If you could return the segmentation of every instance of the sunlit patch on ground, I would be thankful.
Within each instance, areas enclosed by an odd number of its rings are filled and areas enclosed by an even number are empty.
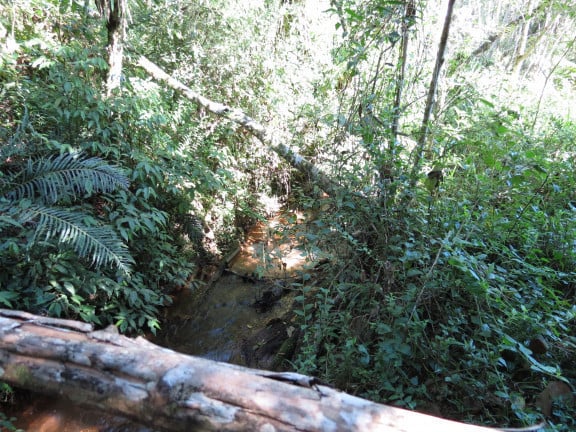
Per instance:
[[[258,278],[289,278],[297,276],[299,272],[312,267],[319,257],[316,248],[307,241],[309,230],[305,215],[300,211],[290,211],[280,213],[266,222],[258,222],[248,233],[245,242],[236,256],[230,263],[230,269],[233,273]]]

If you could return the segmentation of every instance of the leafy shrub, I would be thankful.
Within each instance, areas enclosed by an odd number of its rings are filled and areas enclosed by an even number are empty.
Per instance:
[[[136,123],[138,133],[132,134],[129,126],[138,113],[137,100],[128,94],[125,99],[105,100],[101,97],[101,87],[106,68],[103,48],[93,43],[93,38],[98,39],[100,26],[88,21],[78,21],[85,31],[69,39],[64,36],[72,28],[62,29],[63,39],[45,44],[33,42],[39,27],[28,28],[19,34],[21,45],[8,57],[3,76],[8,106],[3,112],[1,136],[8,141],[2,149],[1,185],[2,245],[0,259],[6,271],[2,273],[0,301],[6,306],[90,321],[102,325],[116,323],[122,331],[154,330],[159,326],[158,309],[169,302],[168,293],[183,285],[194,269],[190,259],[195,253],[195,245],[190,252],[182,253],[187,244],[180,240],[174,222],[160,206],[184,215],[190,208],[187,195],[175,189],[173,178],[164,177],[162,168],[147,156],[153,153],[141,140],[156,128],[159,120]],[[176,202],[159,199],[167,189],[178,197]],[[15,73],[21,61],[26,61],[27,69]],[[72,156],[79,151],[84,151],[84,157]],[[111,161],[121,169],[110,166],[104,159]]]
[[[434,195],[422,185],[416,188],[408,205],[402,194],[378,207],[370,196],[352,195],[333,199],[332,211],[320,223],[329,228],[318,232],[328,250],[333,252],[335,268],[314,284],[302,284],[297,313],[302,319],[303,340],[296,366],[303,372],[316,374],[342,389],[373,399],[401,406],[440,410],[444,416],[478,418],[498,424],[514,422],[529,424],[538,420],[534,402],[549,380],[569,380],[576,372],[563,360],[567,352],[574,353],[573,333],[576,310],[572,303],[575,283],[573,235],[576,221],[571,203],[574,177],[571,161],[549,159],[550,152],[563,151],[563,142],[540,144],[519,125],[511,121],[505,128],[480,116],[482,127],[472,124],[461,155],[452,153],[454,168],[444,167],[447,176]],[[549,347],[544,353],[535,353],[529,348],[534,338],[543,338]],[[556,419],[569,417],[574,408],[565,407],[554,415]],[[569,430],[569,423],[554,430]]]

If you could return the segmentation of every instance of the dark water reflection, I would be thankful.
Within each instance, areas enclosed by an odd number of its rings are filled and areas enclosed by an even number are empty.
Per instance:
[[[14,407],[18,411],[13,413],[7,412],[8,416],[16,417],[15,426],[27,432],[153,432],[153,430],[132,422],[122,417],[115,416],[84,408],[78,407],[65,400],[36,394],[22,396],[29,401],[23,400]]]
[[[152,342],[185,354],[199,356],[222,362],[241,363],[239,356],[239,344],[244,340],[256,329],[264,327],[268,321],[283,314],[291,305],[291,296],[286,296],[279,300],[274,307],[263,313],[256,313],[254,304],[264,290],[281,289],[282,280],[259,282],[251,281],[234,274],[225,274],[205,294],[198,296],[192,294],[180,297],[176,308],[171,309],[170,318],[163,330]]]

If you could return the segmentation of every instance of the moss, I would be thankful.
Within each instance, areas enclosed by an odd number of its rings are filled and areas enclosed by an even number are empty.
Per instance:
[[[20,386],[25,387],[32,381],[32,375],[29,369],[26,365],[18,364],[13,367],[13,372],[10,374],[14,376],[15,380]]]

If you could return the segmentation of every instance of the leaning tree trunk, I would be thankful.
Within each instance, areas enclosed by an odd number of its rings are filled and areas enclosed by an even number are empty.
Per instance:
[[[328,431],[481,432],[493,429],[459,423],[397,408],[381,405],[337,391],[310,377],[294,373],[279,373],[256,370],[184,355],[155,345],[142,338],[130,339],[108,330],[93,331],[89,324],[36,316],[28,313],[0,309],[0,379],[12,385],[34,391],[67,398],[76,403],[127,417],[142,424],[167,431]]]
[[[411,183],[413,186],[416,184],[425,148],[425,144],[428,136],[431,116],[435,103],[436,94],[441,68],[444,62],[444,58],[452,17],[455,0],[449,0],[448,6],[438,50],[435,64],[428,92],[422,124],[419,132],[418,141],[415,149],[415,153],[411,175]]]
[[[264,144],[297,169],[305,174],[321,189],[330,195],[335,195],[337,191],[341,190],[340,186],[326,175],[320,169],[300,155],[296,151],[285,144],[277,141],[270,132],[260,123],[239,109],[217,102],[211,100],[195,92],[184,84],[176,79],[172,77],[148,59],[142,56],[138,60],[137,64],[144,69],[150,75],[157,80],[165,82],[168,86],[180,93],[188,99],[201,106],[210,112],[217,115],[222,116],[242,126]]]

